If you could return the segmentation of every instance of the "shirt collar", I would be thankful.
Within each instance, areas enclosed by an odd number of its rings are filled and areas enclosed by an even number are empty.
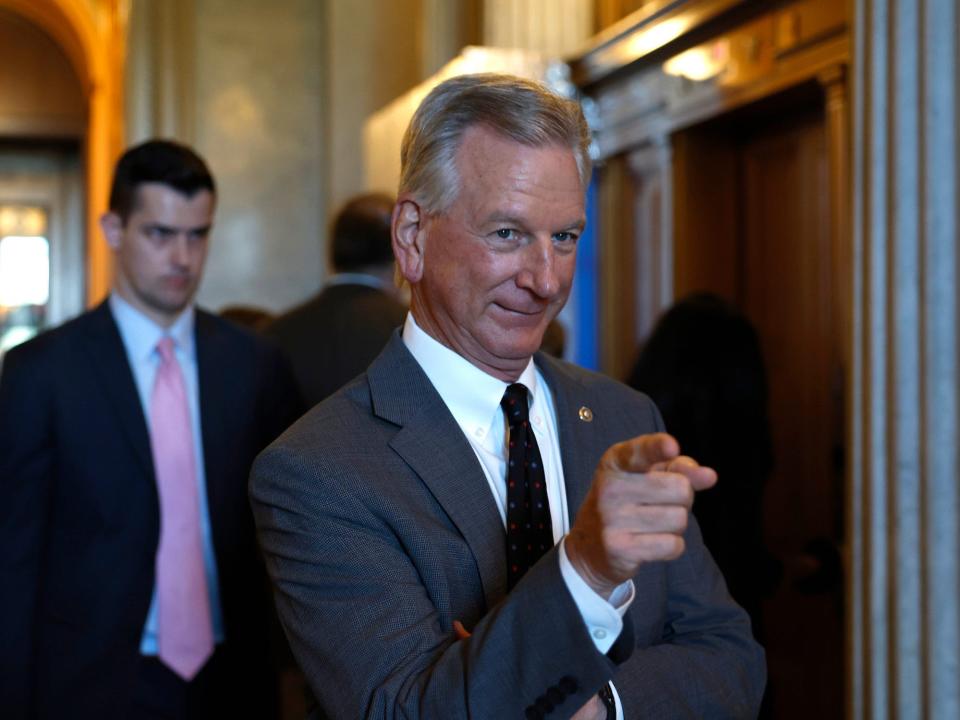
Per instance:
[[[166,335],[173,339],[177,350],[188,360],[194,360],[195,342],[194,336],[195,312],[193,304],[187,307],[168,328],[164,328],[145,315],[113,291],[109,298],[110,309],[119,328],[125,344],[133,357],[139,360],[143,360],[151,358],[160,339]]]
[[[325,286],[329,287],[349,284],[362,285],[386,292],[390,292],[390,284],[379,277],[365,273],[357,272],[344,272],[333,275],[326,280]]]
[[[454,351],[440,343],[418,326],[412,314],[408,312],[402,334],[405,345],[420,365],[461,427],[469,434],[476,434],[478,430],[489,431],[496,417],[507,383],[484,372]],[[537,377],[532,357],[516,382],[525,384],[532,399],[538,392]]]

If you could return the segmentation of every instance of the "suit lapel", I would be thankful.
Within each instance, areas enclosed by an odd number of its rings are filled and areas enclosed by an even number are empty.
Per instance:
[[[90,313],[88,331],[85,336],[86,351],[93,357],[91,365],[105,395],[115,410],[122,432],[133,447],[135,457],[152,485],[154,481],[153,463],[145,414],[146,410],[141,407],[141,402],[118,328],[109,309],[109,302],[105,301]]]
[[[596,444],[596,429],[593,422],[586,422],[580,418],[580,409],[590,407],[588,392],[581,382],[570,373],[562,364],[542,353],[538,353],[534,360],[549,385],[554,400],[566,491],[569,523],[572,528],[577,511],[583,502],[590,486],[595,468],[597,453],[591,451]]]
[[[195,313],[195,346],[197,362],[198,390],[203,457],[210,521],[215,547],[223,547],[218,541],[222,518],[219,511],[231,506],[224,495],[225,485],[223,481],[224,468],[231,466],[224,454],[229,451],[229,430],[218,410],[230,406],[229,395],[232,387],[236,393],[237,383],[233,382],[231,370],[234,365],[211,317],[198,308]]]
[[[392,447],[421,479],[456,526],[470,548],[478,567],[487,607],[492,608],[506,594],[505,549],[505,534],[499,512],[480,464],[452,415],[418,364],[406,348],[398,331],[367,371],[374,414],[402,427],[391,443]]]

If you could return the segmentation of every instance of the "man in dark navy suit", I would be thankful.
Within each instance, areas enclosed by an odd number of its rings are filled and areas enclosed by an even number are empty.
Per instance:
[[[265,329],[265,334],[275,339],[290,359],[306,406],[311,406],[323,400],[365,370],[385,346],[393,332],[403,324],[407,307],[398,299],[393,281],[394,267],[391,240],[391,219],[395,199],[384,194],[367,194],[352,198],[338,212],[331,229],[330,260],[335,273],[316,296],[278,318]]]
[[[119,161],[102,230],[116,258],[116,280],[110,298],[91,311],[8,352],[0,381],[0,677],[0,715],[7,718],[186,718],[224,716],[273,717],[276,713],[275,685],[268,661],[268,604],[245,488],[252,458],[293,420],[300,406],[291,372],[277,349],[193,305],[203,270],[216,201],[215,183],[203,160],[187,147],[168,141],[150,141],[128,150]]]

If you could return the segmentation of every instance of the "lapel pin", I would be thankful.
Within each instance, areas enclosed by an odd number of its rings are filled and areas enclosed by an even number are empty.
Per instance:
[[[579,419],[584,422],[592,422],[593,418],[593,411],[589,408],[583,405],[579,410]]]

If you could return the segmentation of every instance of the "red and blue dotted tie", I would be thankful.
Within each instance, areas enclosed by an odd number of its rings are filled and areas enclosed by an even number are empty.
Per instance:
[[[529,420],[527,388],[520,383],[508,385],[501,403],[509,426],[507,471],[506,475],[507,489],[507,574],[508,590],[512,589],[529,568],[553,546],[552,524],[542,458]]]

